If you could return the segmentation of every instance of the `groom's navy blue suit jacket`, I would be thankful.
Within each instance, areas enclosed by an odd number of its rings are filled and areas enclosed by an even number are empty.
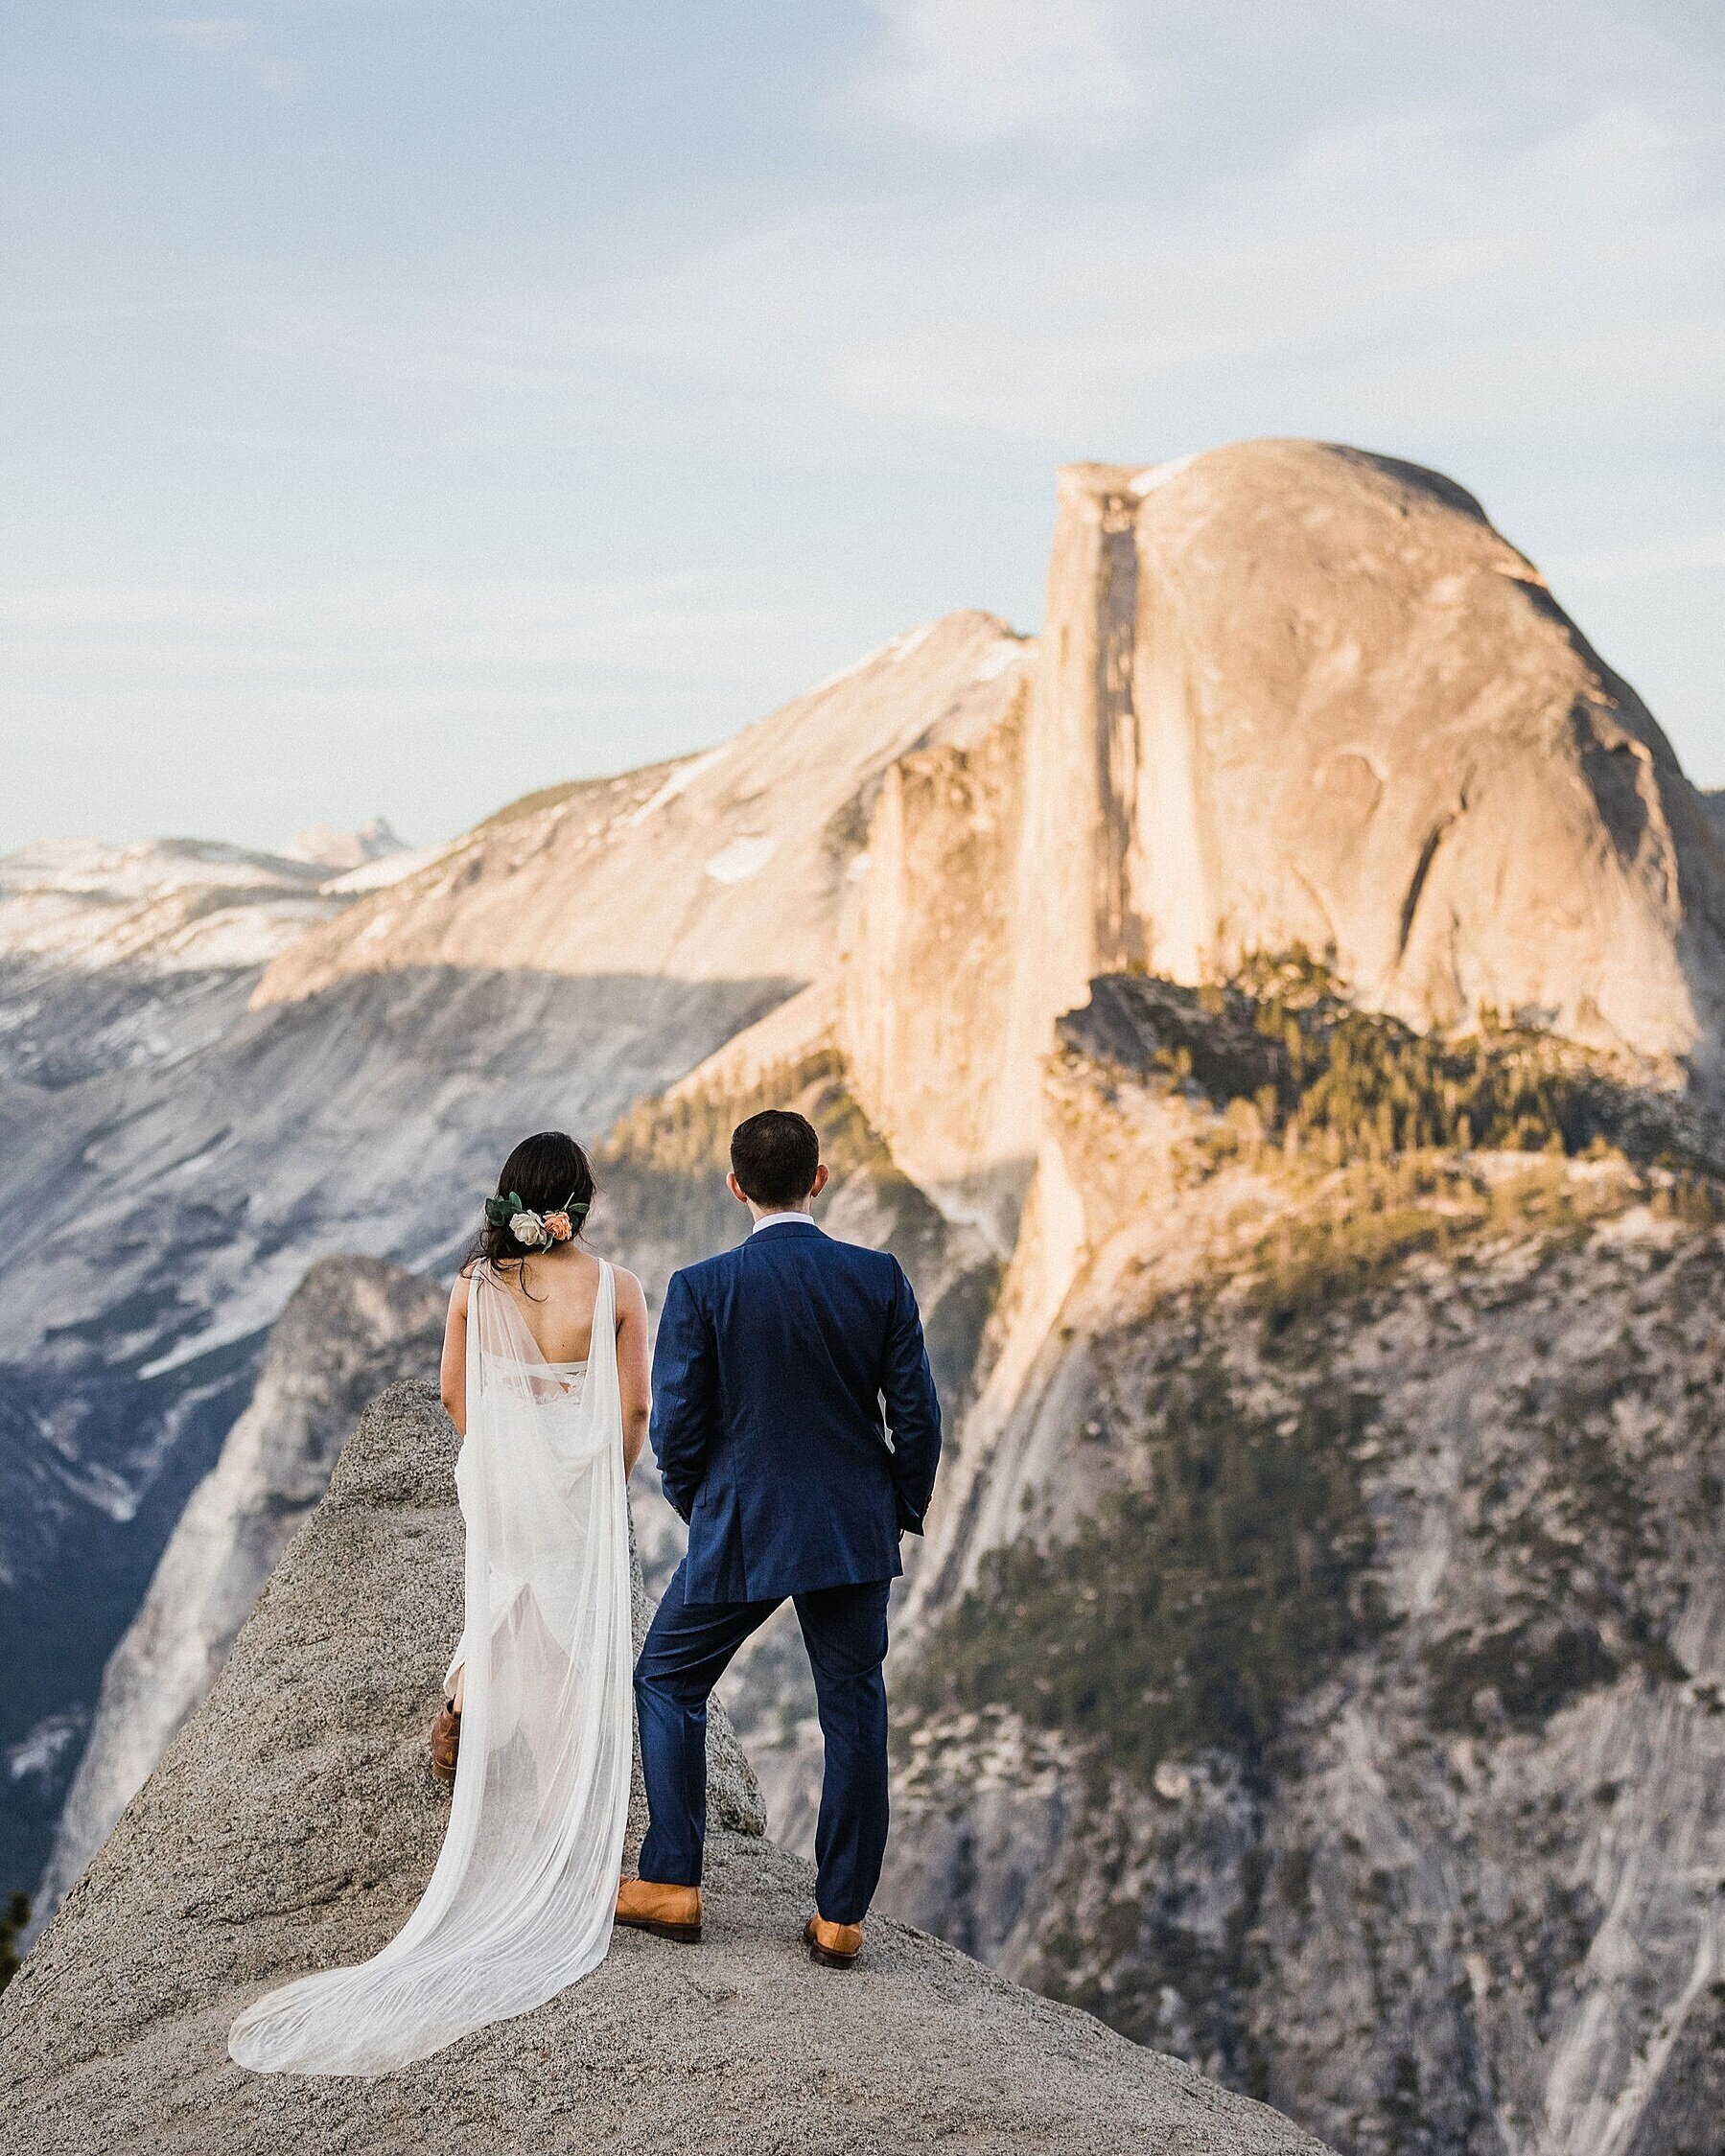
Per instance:
[[[683,1594],[689,1603],[746,1602],[886,1579],[900,1573],[899,1532],[921,1532],[941,1452],[940,1410],[911,1285],[892,1255],[840,1242],[809,1223],[765,1225],[735,1249],[673,1274],[661,1316],[654,1357],[651,1441],[666,1495],[690,1528]]]

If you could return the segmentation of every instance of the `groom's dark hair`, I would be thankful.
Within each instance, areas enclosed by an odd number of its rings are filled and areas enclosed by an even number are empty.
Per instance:
[[[796,1206],[812,1189],[820,1164],[820,1141],[807,1119],[792,1111],[767,1109],[748,1118],[734,1130],[730,1148],[732,1170],[745,1194],[758,1204],[776,1208]]]

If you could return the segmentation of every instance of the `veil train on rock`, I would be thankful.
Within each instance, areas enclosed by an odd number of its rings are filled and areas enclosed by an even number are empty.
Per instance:
[[[400,1934],[368,1962],[301,1978],[255,2002],[232,2025],[229,2055],[252,2071],[375,2075],[427,2055],[480,2026],[532,2009],[598,1965],[609,1946],[629,1801],[632,1752],[630,1567],[612,1268],[603,1263],[587,1365],[548,1362],[507,1290],[483,1263],[475,1270],[469,1295],[465,1436],[455,1475],[466,1529],[466,1630],[451,1669],[466,1661],[461,1744],[448,1828],[427,1891]]]

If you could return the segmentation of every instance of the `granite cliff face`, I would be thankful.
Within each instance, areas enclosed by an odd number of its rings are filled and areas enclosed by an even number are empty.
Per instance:
[[[371,2082],[247,2075],[225,2058],[226,2029],[238,2009],[273,1982],[371,1953],[398,1928],[428,1879],[448,1808],[424,1764],[424,1735],[449,1643],[459,1627],[460,1554],[453,1474],[456,1437],[427,1385],[400,1385],[375,1403],[345,1451],[328,1497],[297,1536],[213,1693],[169,1751],[0,2003],[0,2107],[15,2139],[50,2156],[142,2145],[165,2151],[277,2151],[287,2145],[391,2151],[452,2145],[481,2151],[707,2148],[747,2156],[797,2151],[965,2147],[995,2153],[1189,2149],[1193,2156],[1318,2156],[1318,2144],[1284,2120],[1108,2031],[1085,2015],[1028,1995],[924,1935],[880,1921],[861,1968],[839,1977],[810,1968],[798,1938],[813,1894],[811,1869],[762,1842],[758,1795],[721,1713],[710,1727],[711,1865],[707,1939],[692,1949],[620,1932],[599,1972],[533,2013],[487,2028],[421,2064]],[[638,1780],[630,1843],[643,1826]]]
[[[1295,442],[1247,445],[1141,475],[1089,466],[1067,475],[1062,512],[1093,599],[1092,649],[1044,646],[1039,686],[1057,711],[1050,747],[1094,786],[1096,826],[1109,838],[1090,867],[1091,939],[1067,945],[1086,975],[1131,962],[1186,982],[1261,949],[1327,949],[1365,1002],[1426,1025],[1480,1008],[1537,1011],[1568,1036],[1652,1056],[1715,1054],[1723,882],[1705,813],[1643,704],[1593,654],[1531,565],[1493,530],[1474,498],[1437,474],[1354,452]],[[1082,916],[1061,908],[1071,937]]]
[[[137,1615],[108,1660],[89,1739],[60,1817],[51,1859],[36,1898],[38,1919],[50,1913],[87,1865],[178,1728],[201,1704],[295,1528],[324,1494],[337,1457],[365,1402],[396,1378],[424,1375],[437,1367],[448,1295],[439,1284],[375,1260],[331,1258],[315,1264],[271,1330],[251,1402],[228,1434],[215,1467],[195,1490],[174,1530]]]
[[[1031,1238],[1007,1281],[983,1395],[968,1419],[894,1662],[902,1737],[886,1905],[1027,1981],[1284,2107],[1343,2149],[1581,2156],[1713,2145],[1692,2090],[1716,2054],[1725,1930],[1725,1570],[1719,1552],[1725,1442],[1716,1403],[1725,1365],[1725,1192],[1716,1142],[1540,1034],[1504,1033],[1452,1052],[1328,1002],[1298,964],[1257,997],[1131,978],[1099,981],[1050,1066],[1048,1131],[1068,1207],[1059,1294]]]
[[[1454,1024],[1486,1008],[1535,1015],[1572,1038],[1638,1058],[1655,1072],[1716,1076],[1725,962],[1725,858],[1712,819],[1641,701],[1593,653],[1529,565],[1458,486],[1421,469],[1329,445],[1260,441],[1148,470],[1085,464],[1062,472],[1044,630],[1019,703],[983,741],[937,746],[904,763],[876,813],[847,982],[844,1037],[861,1101],[899,1158],[932,1187],[979,1188],[988,1199],[1023,1188],[1041,1130],[1038,1060],[1095,974],[1137,965],[1186,983],[1227,972],[1247,954],[1303,946],[1327,955],[1363,1003],[1423,1026]]]

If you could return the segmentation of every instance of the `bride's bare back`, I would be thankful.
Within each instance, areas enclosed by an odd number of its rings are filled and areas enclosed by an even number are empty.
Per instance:
[[[546,1360],[560,1363],[585,1361],[591,1354],[593,1319],[600,1288],[601,1273],[598,1260],[571,1242],[517,1263],[500,1264],[494,1268],[501,1285],[506,1289]]]
[[[591,1356],[594,1315],[601,1286],[601,1265],[594,1256],[571,1242],[550,1251],[534,1253],[526,1263],[524,1289],[519,1262],[493,1266],[493,1277],[504,1287],[543,1356],[550,1363],[585,1362]],[[647,1311],[643,1290],[634,1275],[618,1266],[614,1268],[618,1362],[625,1473],[631,1472],[645,1441],[651,1403]],[[471,1278],[465,1271],[455,1282],[447,1321],[441,1371],[441,1395],[459,1431],[465,1434],[467,1331]]]

